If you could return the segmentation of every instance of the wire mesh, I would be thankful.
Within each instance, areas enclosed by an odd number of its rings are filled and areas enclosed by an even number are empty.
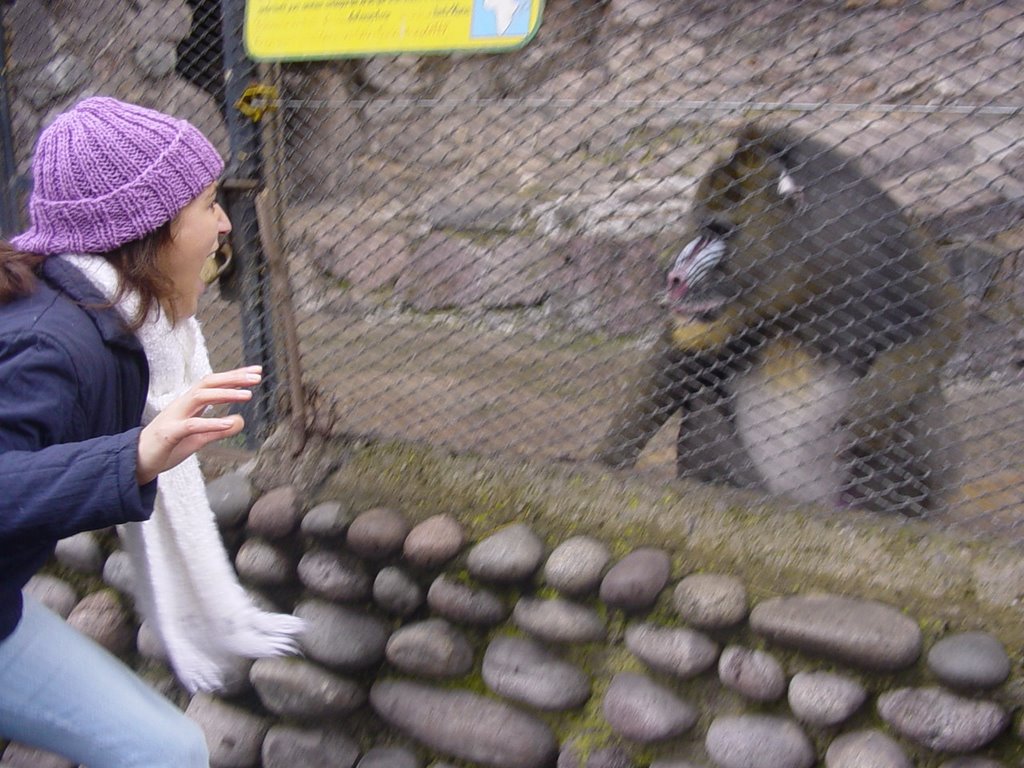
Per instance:
[[[778,492],[840,508],[874,506],[900,514],[922,514],[964,535],[1022,539],[1020,258],[1024,201],[1024,5],[1018,2],[882,1],[713,3],[654,0],[550,0],[536,38],[517,53],[379,57],[254,66],[255,79],[279,89],[259,122],[262,186],[272,197],[260,210],[260,243],[233,242],[238,260],[257,249],[288,264],[286,293],[272,301],[241,303],[229,276],[206,298],[202,315],[216,366],[234,365],[245,355],[241,313],[265,313],[278,355],[287,352],[281,317],[294,311],[302,380],[317,396],[304,420],[339,433],[430,442],[456,450],[578,461],[600,459],[603,446],[652,483],[684,475]],[[14,140],[23,178],[35,135],[47,118],[86,93],[108,93],[189,117],[229,154],[224,47],[242,31],[222,21],[222,0],[19,2],[6,9]],[[754,196],[758,211],[735,202],[727,233],[703,230],[698,190],[745,122],[785,131],[771,183],[741,178],[739,199]],[[669,280],[682,250],[700,234],[722,237],[727,247],[708,272],[721,288],[698,321],[712,335],[743,308],[743,326],[698,355],[684,344],[661,346],[673,321]],[[916,504],[922,486],[935,491],[942,503]]]

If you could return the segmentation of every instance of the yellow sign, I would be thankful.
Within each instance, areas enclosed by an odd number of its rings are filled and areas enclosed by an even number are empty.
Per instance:
[[[247,53],[256,60],[294,60],[351,57],[381,54],[445,52],[458,50],[497,51],[521,47],[532,38],[540,24],[542,0],[247,0],[244,35]]]

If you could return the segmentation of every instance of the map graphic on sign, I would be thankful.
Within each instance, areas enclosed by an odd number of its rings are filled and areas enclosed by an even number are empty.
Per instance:
[[[530,14],[530,3],[526,0],[474,0],[473,14],[470,33],[471,37],[506,36],[510,35],[525,36],[529,30]]]
[[[523,46],[533,37],[540,25],[543,0],[246,0],[244,39],[247,52],[253,59],[268,61],[322,59],[405,53],[442,53],[454,51],[493,51],[512,50]]]

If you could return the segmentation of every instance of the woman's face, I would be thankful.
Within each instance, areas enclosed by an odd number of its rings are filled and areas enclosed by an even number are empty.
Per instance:
[[[170,223],[170,241],[160,255],[160,268],[164,275],[172,281],[173,295],[169,300],[175,317],[179,319],[193,316],[197,311],[199,297],[205,287],[200,277],[204,262],[218,250],[220,237],[231,231],[231,223],[216,199],[216,183],[211,183],[200,195],[183,208]]]

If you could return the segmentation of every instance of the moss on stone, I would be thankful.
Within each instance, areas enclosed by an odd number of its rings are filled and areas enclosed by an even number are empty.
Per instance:
[[[591,466],[533,462],[452,454],[439,449],[394,441],[368,444],[349,450],[350,459],[321,484],[318,500],[357,497],[397,506],[415,522],[437,512],[440,504],[466,526],[470,541],[479,540],[507,523],[526,522],[553,547],[572,534],[583,532],[604,540],[617,558],[638,547],[655,545],[670,552],[681,570],[728,573],[743,579],[752,600],[815,590],[879,600],[901,608],[926,626],[984,626],[1012,651],[1024,647],[1024,630],[1017,605],[1024,582],[1024,561],[1004,542],[979,540],[967,544],[921,521],[893,519],[853,512],[841,513],[681,480],[660,486]]]

